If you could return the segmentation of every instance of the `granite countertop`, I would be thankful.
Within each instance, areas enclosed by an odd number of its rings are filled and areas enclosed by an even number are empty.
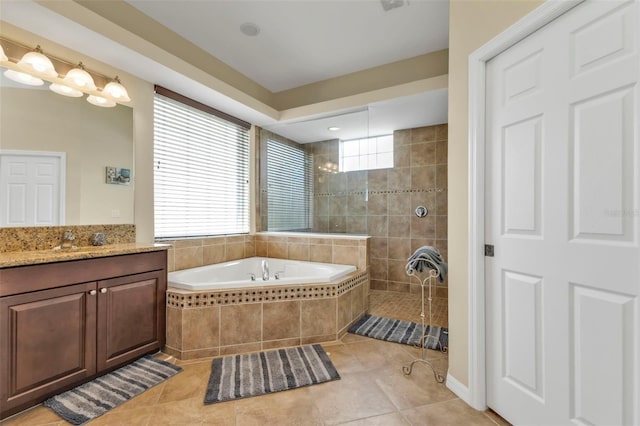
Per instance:
[[[168,244],[122,243],[124,244],[113,244],[101,246],[93,246],[79,247],[75,249],[26,251],[8,252],[0,253],[0,268],[59,262],[112,256],[166,250],[172,246]]]

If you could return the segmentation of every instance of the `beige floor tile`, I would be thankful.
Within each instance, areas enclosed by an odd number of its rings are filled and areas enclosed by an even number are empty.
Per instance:
[[[426,368],[420,368],[416,365],[411,375],[405,375],[401,369],[397,368],[385,370],[376,376],[375,382],[399,410],[407,409],[449,400],[457,398],[445,385],[436,382],[431,371]]]
[[[203,398],[199,397],[158,404],[153,407],[153,412],[148,423],[150,425],[183,425],[200,424],[203,420],[203,416],[201,410],[203,403]]]
[[[51,410],[41,405],[40,405],[11,417],[0,422],[2,426],[30,425],[36,426],[53,425],[63,421],[60,417]]]
[[[337,346],[325,347],[325,350],[328,354],[337,371],[342,375],[350,373],[360,372],[366,370],[365,366],[358,359],[350,348],[346,344],[341,346]]]
[[[420,315],[421,311],[421,298],[420,294],[416,294],[371,290],[370,295],[370,307],[369,312],[373,315],[420,323],[421,319]],[[432,312],[433,324],[448,327],[448,299],[434,297],[432,301]],[[425,322],[429,325],[429,319],[427,305],[425,303]]]
[[[501,426],[511,426],[511,423],[510,423],[504,419],[499,415],[497,413],[490,409],[488,409],[483,413],[498,425]]]
[[[203,402],[204,395],[201,399],[194,399],[195,409],[199,412],[203,425],[222,426],[233,426],[237,424],[236,420],[235,407],[236,402],[234,401],[205,405]]]
[[[442,384],[435,383],[431,370],[418,362],[410,376],[402,374],[402,366],[421,356],[419,348],[381,341],[347,333],[340,341],[322,345],[341,376],[341,380],[293,390],[204,406],[203,399],[211,369],[211,358],[187,361],[180,361],[168,356],[164,358],[183,367],[184,371],[90,423],[98,425],[210,425],[233,426],[256,425],[321,425],[328,424],[371,425],[460,425],[476,425],[507,426],[506,422],[493,412],[477,412],[459,400]],[[419,321],[419,295],[373,291],[372,296],[372,314],[416,321],[416,307]],[[40,406],[2,422],[2,426],[27,425],[68,425],[49,409]],[[448,358],[446,353],[428,350],[426,356],[444,374],[447,370]],[[446,307],[446,298],[438,301],[440,308]]]
[[[396,412],[394,413],[386,414],[384,415],[371,417],[340,424],[342,426],[407,426],[411,424],[406,420],[402,414]]]
[[[146,426],[151,418],[153,411],[153,407],[145,407],[126,410],[120,410],[120,406],[91,421],[89,425],[96,426],[119,426],[123,425],[132,426]]]
[[[401,368],[402,365],[411,361],[414,357],[403,349],[403,345],[385,342],[373,339],[347,345],[347,347],[350,351],[367,370],[386,368]]]
[[[355,343],[370,340],[366,337],[354,334],[347,333],[341,340],[345,344]]]
[[[486,416],[483,412],[475,410],[459,399],[455,399],[450,401],[418,407],[402,411],[402,413],[409,421],[413,425],[436,426],[457,426],[461,425],[468,426],[495,426],[495,423]]]
[[[196,363],[182,365],[183,371],[166,381],[162,392],[156,403],[162,404],[196,397],[203,398],[206,387],[211,370],[211,361],[203,361]]]
[[[358,419],[396,412],[395,407],[375,383],[367,372],[343,375],[341,380],[322,384],[309,387],[314,404],[321,414],[324,421],[328,424],[337,424]]]
[[[309,386],[297,389],[274,393],[254,398],[248,398],[236,401],[236,421],[238,425],[253,424],[276,425],[285,424],[316,425],[323,424],[321,413],[314,403],[312,397]]]

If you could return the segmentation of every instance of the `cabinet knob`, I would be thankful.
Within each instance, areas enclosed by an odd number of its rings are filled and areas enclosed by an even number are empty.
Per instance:
[[[108,289],[107,291],[107,288],[104,288],[100,289],[100,291],[102,294],[107,293]]]
[[[96,290],[93,290],[89,291],[89,293],[91,296],[95,296],[97,293],[97,291]]]

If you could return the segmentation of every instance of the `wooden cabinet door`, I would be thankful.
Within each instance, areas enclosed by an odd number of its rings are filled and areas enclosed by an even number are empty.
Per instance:
[[[96,282],[45,290],[0,298],[0,412],[5,416],[42,400],[96,373],[95,354],[96,334]]]
[[[166,270],[152,272],[99,281],[98,288],[97,366],[99,371],[116,367],[132,359],[161,348],[164,343],[165,325],[165,308]]]

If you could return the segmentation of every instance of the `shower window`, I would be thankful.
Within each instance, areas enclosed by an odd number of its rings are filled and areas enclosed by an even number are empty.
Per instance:
[[[154,99],[154,200],[155,234],[156,238],[171,238],[245,233],[249,233],[249,124],[165,89],[157,87]]]
[[[309,230],[312,226],[313,166],[312,156],[300,147],[285,143],[272,138],[267,138],[267,206],[268,212],[267,231],[302,231]]]
[[[344,172],[389,168],[392,168],[394,164],[393,155],[393,135],[382,135],[380,136],[347,140],[341,140],[339,146],[339,171]]]

